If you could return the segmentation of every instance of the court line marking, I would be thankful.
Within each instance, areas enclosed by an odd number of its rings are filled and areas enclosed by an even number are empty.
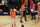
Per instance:
[[[8,23],[7,23],[0,26],[0,27],[3,26],[10,24],[12,22]],[[20,21],[15,21],[18,22]],[[22,21],[24,21],[23,19]]]
[[[8,23],[7,23],[0,26],[0,27],[10,24],[12,22]],[[24,21],[26,20],[21,20]],[[15,21],[18,22],[20,21]],[[28,18],[27,20],[29,20]]]

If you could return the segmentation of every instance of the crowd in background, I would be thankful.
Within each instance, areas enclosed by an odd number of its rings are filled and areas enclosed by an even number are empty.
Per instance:
[[[22,6],[22,3],[24,3],[25,2],[25,0],[23,0],[23,2],[22,2],[22,0],[14,0],[12,1],[12,0],[9,0],[9,4],[12,9],[12,6],[19,7],[20,6],[21,7]],[[40,0],[27,0],[28,2],[27,3],[28,3],[28,10],[30,10],[30,3],[32,3],[32,1],[33,1],[33,3],[37,4],[37,2],[39,2]],[[13,5],[11,6],[11,5]],[[35,6],[36,7],[36,6]]]
[[[7,10],[5,11],[10,11],[10,9],[14,7],[17,8],[18,11],[21,7],[23,2],[24,4],[25,0],[5,0],[6,5],[8,6],[3,5],[5,6],[2,6]],[[40,2],[40,0],[32,0],[27,0],[28,5],[27,6],[28,11],[30,11],[30,3],[32,5],[32,1],[33,1],[33,3],[38,4],[36,3]],[[35,10],[37,10],[37,5],[35,5]],[[8,3],[6,3],[6,2],[7,2]]]

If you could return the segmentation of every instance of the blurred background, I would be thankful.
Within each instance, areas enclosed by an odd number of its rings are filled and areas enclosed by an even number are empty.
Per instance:
[[[15,7],[16,8],[17,6],[17,11],[18,9],[18,12],[21,7],[23,2],[24,4],[25,0],[0,0],[0,15],[10,15],[10,9]],[[32,1],[36,4],[35,7],[35,11],[37,11],[37,2],[39,2],[40,0],[27,0],[28,6],[27,4],[28,13],[26,14],[30,15],[30,5],[32,2]],[[37,14],[37,12],[34,13]],[[20,13],[19,14],[20,16]],[[17,13],[17,15],[18,15],[18,14]]]

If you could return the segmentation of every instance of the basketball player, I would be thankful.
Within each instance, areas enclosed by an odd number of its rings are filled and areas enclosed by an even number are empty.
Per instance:
[[[21,8],[20,10],[21,12],[21,18],[20,22],[23,23],[22,20],[23,15],[25,17],[25,21],[27,21],[26,18],[26,14],[25,7],[25,3],[24,3]]]
[[[32,18],[31,20],[33,20],[34,19],[35,21],[35,12],[34,14],[35,9],[35,5],[34,2],[31,10],[31,14]]]
[[[14,20],[14,26],[16,24],[16,20],[15,22],[16,16],[16,12],[19,12],[14,8],[10,10],[10,13],[12,21],[12,27],[13,25],[13,18]]]
[[[40,19],[40,2],[37,3],[38,9],[37,7],[38,13],[38,19]]]

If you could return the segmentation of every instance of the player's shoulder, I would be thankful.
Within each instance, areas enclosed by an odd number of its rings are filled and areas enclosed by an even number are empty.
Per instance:
[[[14,9],[15,11],[17,10],[15,9]]]
[[[12,11],[12,9],[9,10]]]

